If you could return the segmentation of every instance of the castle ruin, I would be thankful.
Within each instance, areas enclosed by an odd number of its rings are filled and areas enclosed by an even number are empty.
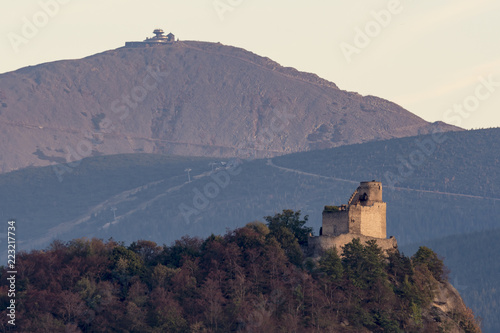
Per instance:
[[[388,240],[386,234],[386,204],[382,199],[382,182],[372,181],[361,182],[359,186],[349,199],[347,205],[335,206],[325,206],[322,215],[322,226],[320,229],[320,235],[316,237],[309,237],[308,244],[308,250],[315,257],[319,256],[325,250],[329,248],[336,247],[340,251],[342,246],[348,243],[355,238],[359,238],[363,242],[373,239],[377,241],[377,244],[385,250],[389,250],[397,248],[397,244],[396,239],[391,236]]]

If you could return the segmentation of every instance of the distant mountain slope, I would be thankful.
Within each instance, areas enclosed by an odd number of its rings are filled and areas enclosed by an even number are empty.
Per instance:
[[[397,174],[399,160],[415,151],[418,141],[427,141],[431,136],[395,139],[277,157],[270,160],[239,161],[238,172],[230,175],[223,160],[142,154],[103,156],[86,159],[66,173],[60,183],[52,167],[29,168],[0,175],[0,219],[18,218],[27,227],[19,241],[22,248],[45,246],[54,237],[68,239],[84,236],[111,237],[129,242],[139,237],[168,242],[186,234],[204,236],[209,232],[224,232],[226,227],[234,227],[286,208],[301,209],[310,216],[311,224],[317,232],[321,222],[322,207],[326,204],[345,204],[360,180],[382,180],[384,188],[384,199],[388,204],[388,234],[396,236],[401,245],[450,235],[497,228],[500,211],[499,147],[500,129],[446,133],[448,138],[409,175],[392,188],[385,178],[387,172]],[[191,168],[189,183],[187,172]]]
[[[195,156],[231,157],[251,154],[256,157],[267,157],[288,153],[428,133],[434,130],[446,131],[459,129],[442,123],[431,124],[391,102],[375,97],[339,90],[336,85],[313,74],[300,72],[292,68],[285,68],[270,60],[239,48],[212,43],[186,41],[160,47],[144,48],[120,48],[77,60],[58,61],[24,68],[0,75],[0,141],[0,171],[4,172],[32,165],[39,166],[76,160],[83,157],[110,154],[139,152]]]
[[[272,159],[275,165],[330,177],[349,179],[376,179],[383,182],[386,192],[403,191],[405,187],[435,194],[446,193],[464,194],[473,200],[474,196],[500,200],[500,128],[446,133],[437,136],[428,135],[339,147],[334,149],[319,150],[282,156]]]

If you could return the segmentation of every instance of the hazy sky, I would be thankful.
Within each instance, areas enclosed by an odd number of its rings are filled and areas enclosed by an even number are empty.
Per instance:
[[[500,127],[500,0],[437,0],[431,1],[399,0],[379,1],[315,0],[311,1],[259,0],[139,0],[2,0],[0,15],[0,73],[15,70],[22,67],[62,59],[80,58],[124,45],[125,41],[144,40],[157,27],[173,33],[182,40],[203,40],[241,47],[260,55],[269,57],[282,65],[313,73],[334,82],[342,89],[380,97],[393,101],[429,121],[441,120],[466,128]]]

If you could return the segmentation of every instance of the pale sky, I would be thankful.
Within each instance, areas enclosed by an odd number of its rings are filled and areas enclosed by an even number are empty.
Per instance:
[[[298,70],[314,73],[337,84],[341,89],[358,92],[363,95],[373,95],[393,101],[428,121],[442,120],[465,128],[500,127],[500,0],[437,0],[431,1],[399,0],[361,0],[357,1],[335,0],[292,1],[277,0],[145,0],[2,0],[0,15],[0,74],[26,66],[63,59],[75,59],[123,46],[126,41],[139,41],[151,36],[153,28],[161,28],[182,40],[202,40],[240,47]]]

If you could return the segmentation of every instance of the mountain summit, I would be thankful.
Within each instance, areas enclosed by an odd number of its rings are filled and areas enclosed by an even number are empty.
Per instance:
[[[137,152],[220,157],[263,157],[383,139],[459,129],[443,123],[429,123],[392,102],[379,98],[341,90],[333,83],[312,74],[281,66],[272,60],[238,48],[215,43],[191,41],[175,41],[166,43],[119,48],[77,60],[64,60],[27,67],[0,75],[0,139],[5,142],[0,149],[0,171],[4,172],[28,166],[37,166],[74,161],[87,156]]]

